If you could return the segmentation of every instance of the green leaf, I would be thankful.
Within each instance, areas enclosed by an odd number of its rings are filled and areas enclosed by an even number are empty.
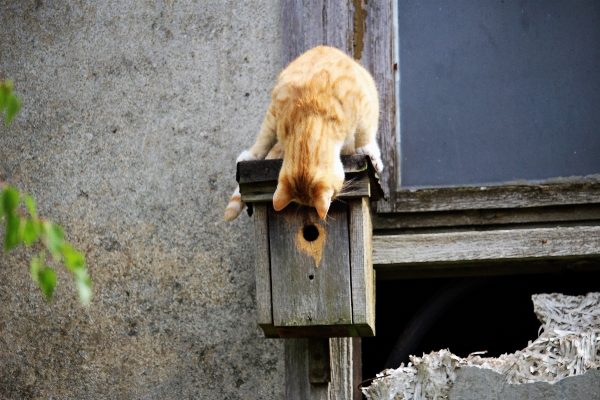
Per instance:
[[[46,237],[46,245],[48,249],[56,260],[60,260],[61,254],[61,248],[64,242],[64,234],[63,229],[59,226],[49,221],[44,221],[43,225],[43,229]]]
[[[39,272],[44,268],[45,260],[45,253],[43,250],[37,257],[33,257],[30,262],[30,274],[32,279],[35,283],[39,285]]]
[[[21,103],[20,99],[15,96],[11,94],[6,100],[5,128],[8,128],[13,119],[21,109]]]
[[[13,85],[9,82],[0,82],[0,113],[3,111],[6,104],[6,101],[11,92],[12,86]]]
[[[29,220],[25,220],[24,227],[22,234],[22,238],[26,245],[26,246],[30,246],[38,239],[40,232],[40,223],[36,220],[31,220],[27,219]]]
[[[24,197],[24,201],[27,207],[28,211],[30,215],[33,219],[37,219],[37,213],[35,200],[29,195],[25,195]]]
[[[22,240],[20,233],[21,219],[18,215],[10,214],[7,215],[5,235],[4,246],[6,252],[8,252],[15,248]]]
[[[48,301],[52,299],[52,297],[56,284],[56,275],[54,270],[50,268],[46,267],[39,271],[38,275],[40,288],[46,297]]]
[[[19,204],[20,200],[20,195],[18,191],[14,188],[10,187],[6,187],[2,192],[0,199],[1,204],[2,202],[2,207],[5,215],[9,215],[14,214]]]
[[[84,255],[80,252],[72,247],[68,244],[64,244],[61,249],[64,257],[66,267],[74,274],[79,275],[82,273],[86,275],[85,266],[86,264]]]
[[[88,305],[90,303],[92,295],[92,283],[90,277],[86,274],[76,275],[75,277],[75,281],[77,289],[79,294],[80,300],[84,305]]]

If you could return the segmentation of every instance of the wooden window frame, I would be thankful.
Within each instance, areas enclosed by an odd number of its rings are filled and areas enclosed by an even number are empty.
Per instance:
[[[385,168],[381,175],[381,182],[388,200],[376,202],[373,221],[374,235],[373,258],[379,279],[418,277],[415,266],[427,276],[463,275],[468,273],[454,267],[461,263],[475,263],[486,268],[469,269],[468,274],[531,272],[530,261],[554,263],[534,269],[539,272],[554,270],[558,263],[569,269],[574,263],[589,262],[596,266],[600,261],[600,246],[593,246],[597,236],[588,232],[584,226],[600,224],[600,182],[579,181],[557,184],[510,185],[407,190],[400,187],[399,120],[397,101],[399,97],[398,0],[282,0],[282,65],[286,65],[307,49],[322,44],[338,47],[360,61],[374,76],[379,90],[381,111],[378,139]],[[561,233],[571,235],[574,241],[568,242],[540,237],[538,242],[547,246],[545,252],[532,247],[531,241],[514,241],[513,229],[520,229],[521,238],[526,233],[531,237],[549,235],[558,225],[572,228]],[[515,246],[521,250],[510,257],[491,251],[486,255],[467,251],[477,243],[494,238],[502,246]],[[423,233],[428,233],[428,245],[420,248],[424,253],[420,261],[409,257],[403,251],[389,252],[394,248],[400,248]],[[451,254],[450,243],[455,243],[454,251],[463,255],[444,262],[434,257],[433,254]],[[506,264],[523,261],[523,266],[507,268],[490,268],[489,263]],[[456,234],[466,230],[479,232],[471,235]],[[508,231],[505,235],[497,236],[492,230]],[[384,240],[377,237],[388,235]]]

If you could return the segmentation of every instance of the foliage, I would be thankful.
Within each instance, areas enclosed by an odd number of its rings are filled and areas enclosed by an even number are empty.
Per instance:
[[[13,119],[19,111],[21,107],[21,101],[12,92],[12,82],[8,81],[2,82],[0,79],[0,116],[6,109],[5,120],[5,127],[9,128],[8,127]]]
[[[39,286],[47,300],[51,300],[56,284],[56,272],[46,261],[47,251],[55,263],[63,263],[68,270],[73,274],[81,302],[89,305],[92,293],[92,284],[86,268],[85,255],[64,240],[64,231],[60,226],[50,221],[38,217],[35,200],[30,196],[21,194],[15,187],[0,184],[0,225],[5,221],[4,251],[9,252],[20,244],[30,247],[36,244],[43,249],[30,260],[30,272],[32,280]],[[21,104],[20,100],[12,93],[12,83],[0,81],[0,115],[6,108],[5,121],[5,126],[9,126],[11,121],[19,111]]]

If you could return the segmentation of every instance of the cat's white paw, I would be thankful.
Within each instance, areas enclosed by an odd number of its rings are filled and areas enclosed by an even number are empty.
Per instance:
[[[248,161],[257,160],[258,158],[253,155],[249,150],[245,150],[240,154],[236,160],[236,163],[243,161]]]
[[[377,172],[383,171],[383,163],[381,158],[381,154],[379,148],[376,143],[371,143],[367,145],[356,149],[356,154],[364,154],[369,156],[374,167]]]

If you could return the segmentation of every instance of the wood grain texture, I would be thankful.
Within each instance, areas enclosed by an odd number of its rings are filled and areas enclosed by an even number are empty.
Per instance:
[[[285,389],[287,400],[328,400],[329,383],[311,384],[309,380],[308,353],[308,339],[287,339],[285,342]]]
[[[378,236],[373,236],[373,263],[377,265],[401,265],[427,263],[443,263],[519,259],[523,260],[532,259],[600,255],[600,226],[580,226],[571,227],[459,232]]]
[[[304,4],[303,0],[281,0],[282,49],[282,67],[284,68],[292,61],[306,50],[304,40]]]
[[[353,342],[353,338],[330,338],[332,369],[332,381],[330,385],[329,400],[353,400],[353,389],[358,383],[354,384]]]
[[[360,342],[352,338],[334,338],[329,340],[331,367],[331,382],[311,384],[309,380],[309,339],[285,339],[285,391],[287,400],[350,400],[363,398],[356,388],[359,382],[356,377],[360,376],[357,369],[361,364],[354,361],[357,352],[360,348]],[[358,349],[354,347],[358,344]]]
[[[352,281],[352,300],[353,322],[359,333],[359,335],[363,337],[375,335],[375,307],[373,271],[371,256],[372,251],[371,242],[372,232],[370,214],[370,203],[368,198],[349,200],[350,254],[350,260]]]
[[[373,214],[373,229],[376,231],[447,227],[495,225],[524,224],[555,222],[595,221],[600,220],[600,204],[522,208],[516,209],[493,209],[411,213]]]
[[[554,185],[502,186],[479,188],[451,188],[396,192],[393,198],[391,197],[382,211],[391,212],[417,212],[455,210],[506,208],[537,207],[576,204],[587,204],[600,203],[600,183],[594,182]]]
[[[305,51],[314,47],[325,44],[324,13],[324,4],[327,0],[303,0],[304,10],[304,51]]]
[[[326,383],[331,382],[331,368],[330,349],[329,338],[313,338],[308,340],[307,344],[308,346],[308,365],[309,379],[310,383]]]
[[[283,159],[272,159],[268,160],[260,160],[239,162],[237,165],[236,179],[238,183],[251,183],[277,181],[283,163]],[[370,160],[367,156],[355,154],[356,155],[344,155],[340,157],[343,165],[345,174],[359,173],[368,170],[375,174],[375,171]]]
[[[350,2],[346,0],[325,0],[324,26],[325,36],[324,44],[337,48],[352,56],[352,17],[353,15],[350,9]]]
[[[263,203],[259,203],[254,206],[255,249],[255,266],[256,288],[256,297],[258,324],[263,330],[266,337],[279,337],[273,325],[272,310],[271,281],[270,264],[268,223],[267,206]]]
[[[277,186],[277,182],[261,182],[257,183],[246,183],[240,184],[240,191],[243,202],[271,202]],[[373,193],[371,190],[371,181],[369,176],[363,174],[363,176],[358,176],[346,181],[342,191],[338,194],[337,198],[344,199],[360,197],[369,197]]]
[[[326,222],[321,221],[314,208],[291,205],[276,214],[271,205],[268,206],[271,258],[273,316],[274,326],[283,327],[326,325],[352,325],[352,308],[350,286],[349,245],[347,211],[347,205],[340,202],[333,202],[330,208]],[[297,235],[305,225],[319,225],[326,234],[318,268],[315,259],[302,251]]]
[[[394,34],[392,27],[394,19],[392,1],[384,0],[382,1],[368,1],[366,5],[367,15],[363,64],[372,74],[378,87],[380,103],[380,121],[378,133],[378,141],[381,151],[384,169],[380,175],[381,183],[389,198],[387,202],[379,202],[376,207],[378,212],[389,212],[394,211],[391,206],[397,204],[395,196],[397,184],[398,170],[396,123],[396,91],[394,73],[394,50],[393,46]]]

